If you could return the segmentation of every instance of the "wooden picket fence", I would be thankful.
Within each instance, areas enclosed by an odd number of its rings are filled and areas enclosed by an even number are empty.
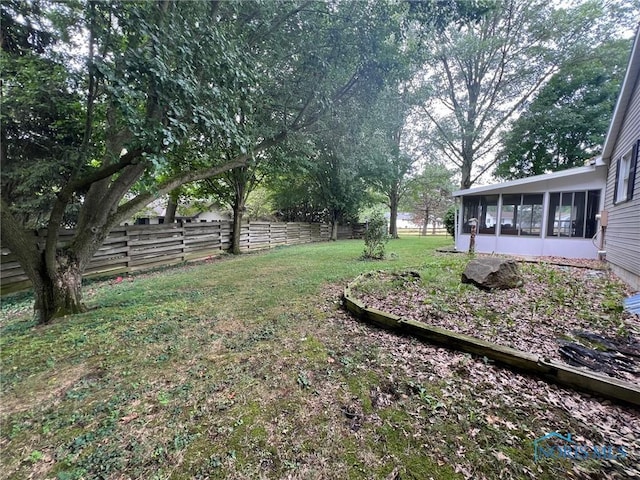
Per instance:
[[[123,274],[186,262],[206,259],[229,249],[231,243],[232,221],[216,221],[212,222],[122,226],[113,229],[86,269],[84,278]],[[330,238],[330,226],[326,224],[271,222],[250,222],[242,224],[240,243],[241,250],[248,251],[272,248],[279,246],[325,241]],[[2,248],[0,259],[0,294],[6,294],[22,290],[30,287],[30,282],[12,253],[7,248]],[[362,238],[366,226],[362,224],[340,226],[338,233],[338,239]],[[71,230],[60,230],[58,244],[63,245],[71,240],[75,232]],[[34,232],[44,243],[46,236],[46,231]]]

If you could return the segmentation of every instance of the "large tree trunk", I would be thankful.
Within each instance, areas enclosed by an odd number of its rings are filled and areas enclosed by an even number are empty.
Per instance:
[[[334,219],[331,225],[332,227],[330,240],[333,241],[337,241],[338,239],[338,231],[339,223],[337,219]]]
[[[235,185],[235,196],[233,206],[233,221],[232,238],[231,253],[236,255],[241,253],[240,247],[240,243],[242,223],[243,216],[246,209],[245,205],[246,199],[246,188],[247,184],[244,175],[237,175]]]
[[[230,250],[234,255],[241,254],[240,245],[242,223],[242,220],[245,208],[244,204],[234,204],[233,213],[232,245]]]
[[[32,282],[35,296],[34,311],[35,320],[39,323],[46,323],[55,318],[70,314],[79,313],[85,310],[82,300],[81,285],[83,268],[96,250],[91,249],[98,243],[87,243],[81,255],[76,254],[70,247],[58,248],[57,242],[47,242],[44,249],[34,233],[25,231],[10,213],[7,205],[2,199],[0,212],[2,221],[2,239],[3,245],[9,248],[18,260],[26,275]]]
[[[333,241],[337,241],[338,239],[338,231],[339,223],[338,219],[339,217],[338,213],[334,211],[331,216],[331,233],[330,240]]]
[[[77,260],[67,252],[57,252],[53,271],[44,267],[44,262],[40,262],[42,267],[37,270],[38,274],[32,279],[35,297],[34,314],[35,320],[39,323],[46,323],[56,318],[87,311],[82,301],[82,268]]]
[[[424,212],[424,216],[421,233],[424,237],[425,236],[427,235],[427,231],[429,214],[429,209],[427,208],[425,208]]]
[[[180,192],[176,189],[169,193],[167,205],[165,213],[164,222],[166,224],[170,224],[175,223],[175,219],[178,205],[178,201]]]
[[[469,189],[472,185],[472,181],[471,176],[474,159],[473,148],[472,150],[473,140],[469,138],[464,137],[462,145],[462,154],[461,177],[461,189]]]

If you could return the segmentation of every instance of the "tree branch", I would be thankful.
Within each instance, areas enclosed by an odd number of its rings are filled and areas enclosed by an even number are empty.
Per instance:
[[[448,135],[440,124],[436,119],[426,108],[422,107],[422,109],[436,127],[445,142],[457,155],[462,156],[462,153],[460,149],[458,149],[451,139],[449,139]]]
[[[197,171],[187,172],[169,179],[162,183],[152,192],[146,192],[121,205],[109,218],[107,222],[106,228],[110,229],[138,211],[156,198],[163,195],[180,186],[188,183],[213,177],[235,168],[246,166],[249,160],[257,153],[273,146],[283,141],[288,134],[284,131],[269,139],[265,139],[250,152],[239,156],[224,164]]]
[[[37,276],[37,269],[39,253],[34,236],[29,236],[20,223],[15,218],[10,211],[9,207],[4,198],[0,198],[0,227],[2,231],[2,244],[11,250],[18,260],[28,277],[32,279]]]

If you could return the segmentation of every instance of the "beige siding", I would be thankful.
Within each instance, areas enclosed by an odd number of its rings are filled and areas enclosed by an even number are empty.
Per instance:
[[[607,261],[618,267],[623,269],[640,278],[640,168],[637,169],[633,199],[618,205],[613,205],[617,165],[617,161],[621,155],[627,152],[640,137],[640,91],[638,79],[636,79],[631,102],[627,110],[621,130],[615,144],[608,173],[605,200],[605,208],[609,213],[609,219],[606,234],[606,255]]]

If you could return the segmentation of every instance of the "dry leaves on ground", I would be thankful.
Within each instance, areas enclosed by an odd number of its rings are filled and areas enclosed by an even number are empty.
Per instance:
[[[416,431],[411,432],[411,442],[423,442],[423,448],[442,465],[452,465],[455,471],[470,479],[493,478],[479,462],[491,462],[500,467],[505,478],[537,478],[549,469],[559,478],[585,479],[590,478],[612,479],[640,478],[637,455],[640,450],[640,417],[636,409],[551,384],[530,375],[514,372],[470,355],[428,344],[407,336],[399,335],[362,322],[347,313],[335,312],[330,321],[344,330],[343,345],[355,349],[378,349],[378,363],[369,367],[396,372],[371,391],[373,407],[377,409],[404,402],[398,385],[410,378],[407,393],[411,396],[415,385],[438,386],[420,407],[408,413],[416,419]],[[522,460],[533,456],[533,441],[551,431],[570,432],[577,443],[588,445],[610,444],[623,447],[631,455],[623,463],[611,459],[586,466],[577,462],[561,467],[553,463],[537,464]],[[407,312],[389,298],[386,303],[379,299],[376,308],[395,308],[396,312]],[[375,413],[361,420],[365,425],[376,420]],[[451,437],[453,423],[462,432],[456,437]],[[453,311],[441,314],[440,319],[455,318]],[[418,299],[419,288],[414,284],[409,290]],[[515,452],[516,458],[504,451]],[[528,338],[537,337],[529,331]]]
[[[509,290],[483,291],[470,286],[453,290],[440,286],[426,285],[411,276],[403,276],[401,286],[397,283],[398,276],[381,272],[368,279],[366,287],[356,289],[356,294],[367,306],[495,343],[564,362],[559,349],[565,342],[586,346],[595,350],[603,350],[603,343],[610,341],[627,346],[632,355],[620,361],[622,354],[615,354],[615,368],[606,368],[601,372],[635,383],[640,382],[640,363],[633,352],[640,352],[640,316],[621,310],[621,295],[630,293],[610,272],[581,267],[551,264],[528,263],[519,265],[525,282],[523,287]],[[394,281],[395,288],[385,288]],[[383,287],[377,290],[376,283]]]

